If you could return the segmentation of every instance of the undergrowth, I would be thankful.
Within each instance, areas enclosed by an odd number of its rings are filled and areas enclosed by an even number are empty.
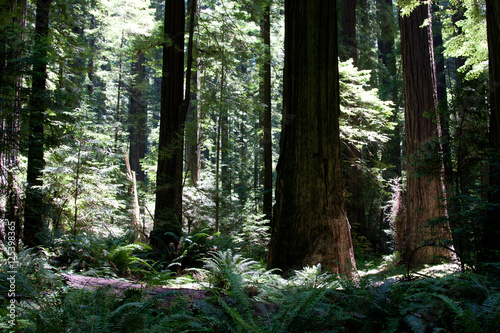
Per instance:
[[[12,299],[7,296],[9,272],[7,268],[5,253],[1,258],[1,273],[0,328],[8,332],[351,332],[500,332],[500,286],[495,277],[486,277],[470,272],[464,273],[454,272],[441,277],[427,277],[414,275],[410,278],[385,277],[378,279],[361,275],[354,281],[346,280],[317,266],[306,267],[287,279],[282,278],[277,271],[267,271],[262,264],[232,249],[212,251],[200,258],[201,267],[184,271],[183,281],[171,271],[153,271],[154,262],[148,261],[144,245],[126,241],[108,242],[96,240],[94,244],[83,237],[80,244],[74,239],[63,240],[73,246],[57,252],[43,248],[27,250],[19,253],[16,275],[16,315],[15,330],[9,321],[8,307]],[[67,284],[63,275],[77,271],[118,277],[125,267],[135,271],[144,271],[140,276],[151,285],[167,283],[175,279],[180,286],[176,289],[152,293],[149,288],[120,291],[112,288],[80,289]],[[188,293],[186,282],[197,285],[198,294]],[[88,262],[87,270],[81,269],[82,257]],[[73,256],[73,262],[66,260]]]

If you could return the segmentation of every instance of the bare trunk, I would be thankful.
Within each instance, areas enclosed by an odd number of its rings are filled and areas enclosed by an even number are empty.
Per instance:
[[[500,211],[499,207],[500,201],[500,121],[500,46],[499,42],[500,38],[500,2],[496,0],[486,0],[487,22],[487,27],[489,54],[489,65],[491,106],[490,125],[490,145],[493,154],[492,163],[490,163],[490,184],[493,188],[490,194],[489,199],[490,203],[497,205],[490,213],[488,223],[484,228],[483,243],[485,249],[481,255],[482,262],[498,262],[498,253],[500,246],[498,239],[500,235],[500,224],[499,219]]]
[[[32,89],[30,98],[29,109],[29,134],[27,180],[25,214],[23,237],[24,242],[29,248],[41,244],[40,233],[44,232],[43,209],[43,197],[41,187],[43,185],[42,176],[42,171],[45,165],[44,156],[44,130],[45,112],[49,103],[46,89],[47,67],[48,60],[47,57],[48,46],[47,42],[49,30],[49,11],[52,0],[37,0],[35,32],[35,42],[33,56],[34,60],[33,67]]]
[[[428,4],[422,2],[409,16],[400,19],[405,101],[406,152],[408,157],[407,170],[407,216],[406,220],[404,260],[407,265],[418,264],[429,264],[439,262],[445,257],[449,258],[452,254],[448,250],[438,245],[445,241],[452,239],[448,225],[444,223],[431,227],[428,221],[445,215],[442,199],[444,195],[440,168],[436,175],[424,176],[417,176],[413,165],[413,156],[421,151],[433,138],[437,138],[439,134],[436,115],[437,95],[436,80],[433,50],[432,27],[430,23],[430,9]],[[422,26],[427,19],[430,24]]]
[[[272,109],[271,100],[271,48],[270,31],[271,27],[270,22],[270,9],[268,5],[265,10],[264,21],[262,27],[262,35],[264,42],[265,50],[263,70],[263,80],[264,78],[263,87],[264,116],[263,127],[264,134],[263,143],[264,169],[263,192],[263,212],[266,218],[270,220],[272,216],[272,210],[273,192],[272,194],[273,180],[272,151],[272,140],[271,113]]]
[[[21,108],[23,104],[22,87],[23,82],[24,62],[19,60],[24,56],[24,31],[26,27],[27,0],[12,1],[10,10],[12,15],[12,20],[4,26],[0,27],[0,146],[0,194],[6,199],[0,202],[0,219],[7,222],[4,236],[4,229],[0,230],[0,241],[4,240],[6,236],[15,237],[16,251],[20,237],[23,205],[21,198],[21,186],[22,182],[18,174],[20,145],[21,144],[20,129]],[[8,229],[11,225],[15,225],[15,230]]]
[[[279,268],[286,274],[293,269],[300,269],[305,266],[319,264],[338,273],[350,273],[355,266],[349,223],[346,216],[341,165],[341,154],[339,132],[339,98],[336,6],[335,2],[315,0],[305,1],[285,0],[285,58],[282,132],[280,146],[280,156],[277,169],[276,202],[274,210],[269,259],[269,268]]]
[[[146,130],[147,132],[147,108],[144,99],[144,91],[143,91],[146,78],[145,75],[145,68],[144,64],[145,60],[144,54],[140,53],[131,65],[131,73],[133,77],[131,86],[130,97],[129,126],[130,144],[129,151],[131,169],[135,172],[137,182],[145,182],[145,173],[141,166],[141,160],[145,157],[147,137]]]
[[[184,45],[185,11],[184,0],[170,0],[165,7],[165,20],[164,33],[172,39],[172,44],[164,47],[163,56],[163,75],[161,89],[161,109],[158,166],[157,171],[156,198],[154,226],[150,236],[152,245],[155,249],[164,251],[168,248],[175,248],[180,238],[182,230],[182,200],[183,162],[184,133],[185,115],[186,110],[183,97],[184,87]]]
[[[200,114],[200,106],[198,102],[199,96],[200,83],[199,70],[200,60],[199,58],[191,59],[194,64],[194,69],[191,75],[191,85],[195,88],[190,90],[189,103],[186,116],[187,127],[186,125],[185,164],[186,164],[185,168],[189,173],[192,185],[196,187],[200,178],[201,161],[200,142],[201,137]],[[197,24],[197,18],[199,14],[199,0],[188,0],[188,7],[190,10],[190,40],[194,39],[194,31]],[[199,41],[197,40],[193,46],[194,48],[198,48]]]

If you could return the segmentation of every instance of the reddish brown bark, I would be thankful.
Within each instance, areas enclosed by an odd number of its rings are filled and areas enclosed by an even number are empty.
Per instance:
[[[293,269],[300,269],[308,265],[315,265],[319,263],[324,267],[339,273],[349,273],[355,266],[350,230],[344,205],[344,194],[341,165],[341,154],[339,132],[339,96],[336,6],[335,2],[315,0],[303,1],[285,0],[285,58],[282,132],[280,146],[280,156],[277,169],[276,204],[274,209],[272,233],[269,257],[269,268],[281,268],[284,274]]]
[[[180,238],[182,227],[182,197],[184,130],[186,109],[184,105],[184,45],[185,11],[184,0],[171,0],[166,2],[165,11],[165,21],[164,32],[172,41],[164,47],[163,56],[163,73],[161,89],[161,104],[159,149],[157,175],[155,215],[154,227],[150,236],[152,246],[159,250],[175,247]]]
[[[442,199],[444,194],[441,179],[441,174],[422,176],[417,175],[413,164],[415,154],[420,153],[426,144],[439,135],[436,112],[437,98],[436,78],[433,51],[433,45],[430,9],[428,4],[423,1],[409,16],[400,18],[405,106],[405,122],[407,165],[407,214],[405,230],[405,243],[403,257],[407,265],[434,263],[450,256],[450,252],[442,247],[438,246],[421,246],[440,243],[451,238],[448,226],[444,224],[432,227],[428,226],[430,220],[445,215]]]

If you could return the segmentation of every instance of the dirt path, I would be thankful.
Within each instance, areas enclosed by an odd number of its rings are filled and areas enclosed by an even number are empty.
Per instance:
[[[129,289],[137,289],[145,291],[152,296],[163,293],[170,292],[179,293],[187,297],[192,300],[203,300],[206,296],[206,292],[202,290],[186,288],[181,288],[170,286],[157,286],[149,287],[143,283],[137,283],[120,279],[104,278],[84,276],[75,274],[63,274],[63,276],[69,285],[78,288],[82,288],[95,289],[101,287],[109,287],[119,293]],[[175,298],[175,295],[171,296]]]

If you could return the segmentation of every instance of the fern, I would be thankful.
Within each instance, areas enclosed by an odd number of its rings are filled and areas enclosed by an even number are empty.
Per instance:
[[[500,323],[500,293],[495,293],[488,297],[479,308],[479,312],[483,321],[482,327],[484,332],[494,331],[496,329],[498,330]]]
[[[460,317],[464,316],[464,312],[465,312],[461,305],[449,297],[445,295],[439,294],[434,294],[433,296],[438,298],[442,300],[445,305],[450,309],[451,309],[453,313],[456,317]]]
[[[328,289],[313,288],[308,290],[298,290],[290,293],[277,315],[273,317],[273,331],[280,332],[294,332],[292,331],[300,332],[307,328],[316,318],[315,307],[325,295]]]
[[[404,322],[409,325],[409,326],[412,330],[412,332],[417,333],[425,333],[426,331],[426,326],[423,322],[422,319],[414,315],[407,315],[403,317]]]

